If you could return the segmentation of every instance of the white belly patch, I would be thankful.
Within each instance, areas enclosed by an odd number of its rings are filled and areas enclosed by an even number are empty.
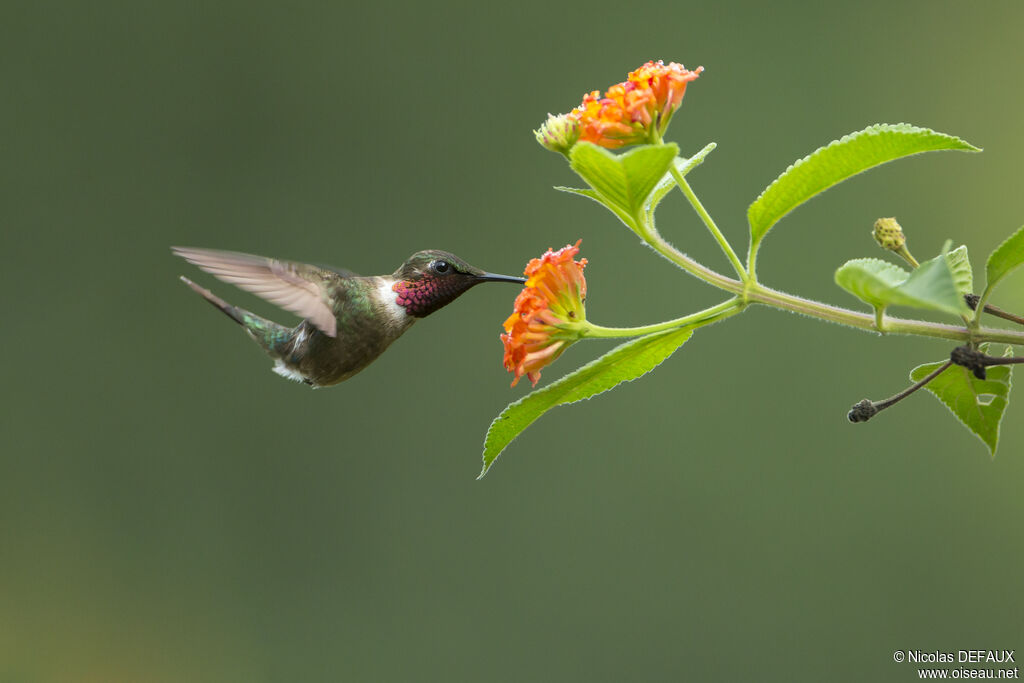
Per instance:
[[[271,371],[285,378],[300,382],[305,382],[306,378],[303,374],[285,365],[285,363],[280,359],[275,359],[275,364]]]

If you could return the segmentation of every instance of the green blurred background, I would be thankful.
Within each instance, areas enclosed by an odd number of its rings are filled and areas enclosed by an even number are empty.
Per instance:
[[[181,3],[175,2],[5,2],[0,9],[0,205],[5,339],[0,426],[0,682],[139,681],[912,680],[914,666],[892,662],[893,650],[1024,649],[1023,534],[1024,430],[1020,405],[1010,405],[997,458],[923,392],[867,425],[850,426],[844,414],[861,397],[883,398],[905,386],[912,366],[944,357],[949,344],[909,338],[882,338],[762,308],[700,332],[658,372],[592,401],[551,412],[515,442],[484,481],[475,482],[488,421],[527,387],[509,388],[497,336],[515,295],[511,288],[481,287],[414,328],[371,368],[338,388],[317,391],[277,378],[256,346],[176,280],[185,272],[234,302],[289,322],[293,318],[172,258],[171,243],[222,248],[342,265],[363,273],[389,272],[417,248],[445,248],[489,270],[513,273],[543,250],[583,238],[593,321],[608,325],[644,325],[720,301],[720,294],[663,262],[597,205],[550,189],[575,180],[560,158],[535,145],[530,129],[652,57],[705,66],[668,135],[689,153],[714,140],[720,145],[690,181],[735,245],[745,247],[745,207],[787,164],[834,138],[876,122],[910,122],[964,137],[986,152],[924,155],[859,176],[798,210],[773,231],[760,255],[760,274],[772,286],[856,307],[831,276],[846,258],[879,255],[868,233],[875,217],[897,215],[919,256],[935,254],[947,237],[968,243],[979,271],[988,252],[1024,221],[1021,53],[1024,7],[1020,2],[702,3]],[[682,198],[673,197],[658,220],[668,239],[716,268],[728,267]],[[548,382],[611,347],[595,341],[577,345],[543,375]],[[1001,306],[1024,309],[1024,276],[1016,274],[994,299]]]

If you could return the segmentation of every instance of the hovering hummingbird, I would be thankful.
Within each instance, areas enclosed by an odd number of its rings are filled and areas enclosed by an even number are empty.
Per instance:
[[[412,255],[391,275],[360,277],[350,271],[227,251],[172,246],[172,252],[219,279],[243,288],[305,319],[291,329],[230,304],[182,275],[181,280],[241,326],[274,359],[274,373],[316,387],[333,385],[350,378],[371,363],[416,321],[447,305],[471,287],[483,282],[526,283],[524,278],[493,274],[477,269],[449,252],[434,250],[421,251]]]

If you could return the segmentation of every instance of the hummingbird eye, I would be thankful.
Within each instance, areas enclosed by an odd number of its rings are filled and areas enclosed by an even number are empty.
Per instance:
[[[447,261],[441,260],[436,260],[431,262],[430,267],[435,273],[442,275],[447,274],[451,269],[451,265]]]

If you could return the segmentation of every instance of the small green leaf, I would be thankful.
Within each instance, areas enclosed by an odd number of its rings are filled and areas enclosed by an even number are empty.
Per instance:
[[[883,309],[891,305],[900,305],[961,315],[968,310],[954,279],[946,253],[923,263],[911,273],[888,262],[873,258],[856,259],[849,261],[835,272],[835,281],[839,286],[877,309]]]
[[[955,287],[960,295],[968,294],[973,292],[973,274],[966,245],[962,245],[956,249],[951,251],[946,254],[949,267],[953,277]]]
[[[644,209],[649,221],[660,201],[677,185],[670,171],[666,172],[645,202]],[[716,143],[710,143],[704,148],[688,159],[676,158],[674,162],[681,176],[684,176],[690,171],[702,163],[708,154],[716,148]]]
[[[554,189],[558,191],[576,194],[586,197],[598,202],[601,202],[601,196],[595,191],[591,189],[579,188],[574,188],[563,186],[554,186]]]
[[[1015,268],[1024,262],[1024,227],[1019,229],[992,252],[988,259],[986,266],[987,289],[992,290],[999,281]]]
[[[893,301],[897,305],[905,305],[945,312],[955,315],[964,315],[971,312],[963,298],[963,291],[959,290],[950,262],[949,241],[943,248],[943,253],[921,264],[898,289],[901,296],[906,297],[906,301]],[[920,303],[909,303],[910,298]]]
[[[618,158],[624,170],[629,190],[630,208],[635,211],[642,208],[647,199],[661,180],[668,172],[678,155],[679,149],[675,143],[659,145],[642,146],[620,155]]]
[[[589,198],[602,205],[611,211],[628,227],[636,233],[639,229],[634,217],[615,205],[608,202],[598,193],[594,190],[590,189],[563,187],[565,186],[555,186],[554,189],[563,192],[575,194]]]
[[[588,142],[580,142],[575,145],[570,153],[570,164],[574,171],[584,179],[610,208],[614,206],[628,215],[637,216],[648,197],[665,174],[678,153],[678,145],[672,144],[638,146],[628,152],[617,155]]]
[[[892,303],[893,293],[899,285],[907,280],[910,273],[895,265],[877,258],[862,258],[848,261],[835,272],[835,282],[842,288],[875,308],[884,307]]]
[[[992,366],[986,369],[987,380],[978,380],[969,369],[954,364],[924,386],[932,393],[970,430],[986,444],[994,457],[997,448],[1000,424],[1008,403],[1011,382],[1012,366]],[[945,361],[918,366],[910,372],[911,381],[917,382],[942,365]],[[1008,347],[1003,355],[1007,357],[1012,355],[1012,347]],[[987,345],[981,345],[984,352]]]
[[[553,383],[528,395],[506,407],[490,426],[484,443],[482,478],[511,441],[544,413],[554,407],[582,400],[611,389],[622,382],[631,381],[649,372],[666,359],[679,347],[689,339],[693,332],[690,327],[650,334],[628,341]]]
[[[980,149],[958,138],[907,124],[876,124],[835,141],[796,162],[770,184],[747,210],[752,244],[755,248],[775,223],[792,210],[815,195],[860,172],[889,161],[926,151],[947,150],[980,151]]]

